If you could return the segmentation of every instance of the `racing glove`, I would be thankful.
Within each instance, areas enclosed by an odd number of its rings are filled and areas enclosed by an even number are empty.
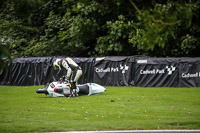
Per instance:
[[[65,81],[65,76],[62,76],[60,79],[61,82]]]

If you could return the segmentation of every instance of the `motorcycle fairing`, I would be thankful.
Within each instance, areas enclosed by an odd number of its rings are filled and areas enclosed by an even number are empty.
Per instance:
[[[48,86],[47,91],[51,97],[63,97],[67,96],[66,97],[70,96],[70,88],[68,83],[53,82]],[[87,96],[98,94],[104,92],[106,89],[102,86],[95,83],[88,83],[81,85],[77,85],[77,91],[79,95],[89,95]]]

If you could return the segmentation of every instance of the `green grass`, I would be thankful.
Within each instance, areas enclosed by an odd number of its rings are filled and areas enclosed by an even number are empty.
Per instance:
[[[8,86],[0,86],[0,132],[35,132],[58,131],[88,130],[116,130],[139,129],[200,129],[200,88],[151,88],[129,87],[106,87],[107,91],[103,94],[92,96],[83,96],[75,98],[51,98],[42,94],[35,94],[36,89],[40,88],[41,86],[24,87]]]

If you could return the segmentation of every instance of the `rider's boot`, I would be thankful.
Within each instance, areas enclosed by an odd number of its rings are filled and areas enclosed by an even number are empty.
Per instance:
[[[72,82],[68,83],[70,84],[70,92],[71,96],[69,97],[74,97],[78,96],[78,90],[77,92],[76,82]]]

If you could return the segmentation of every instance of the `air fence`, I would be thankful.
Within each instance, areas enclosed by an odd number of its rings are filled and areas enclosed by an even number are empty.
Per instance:
[[[200,87],[200,57],[192,58],[154,58],[142,56],[130,56],[126,57],[120,56],[114,57],[102,57],[80,58],[72,58],[76,63],[80,65],[83,71],[83,74],[77,83],[81,84],[94,82],[104,86],[129,86],[152,87]],[[52,65],[54,60],[58,58],[67,58],[65,57],[22,57],[14,59],[7,69],[0,71],[0,84],[3,85],[31,86],[34,85],[44,85],[53,81],[59,80],[59,77],[67,72],[64,70],[54,70]]]

